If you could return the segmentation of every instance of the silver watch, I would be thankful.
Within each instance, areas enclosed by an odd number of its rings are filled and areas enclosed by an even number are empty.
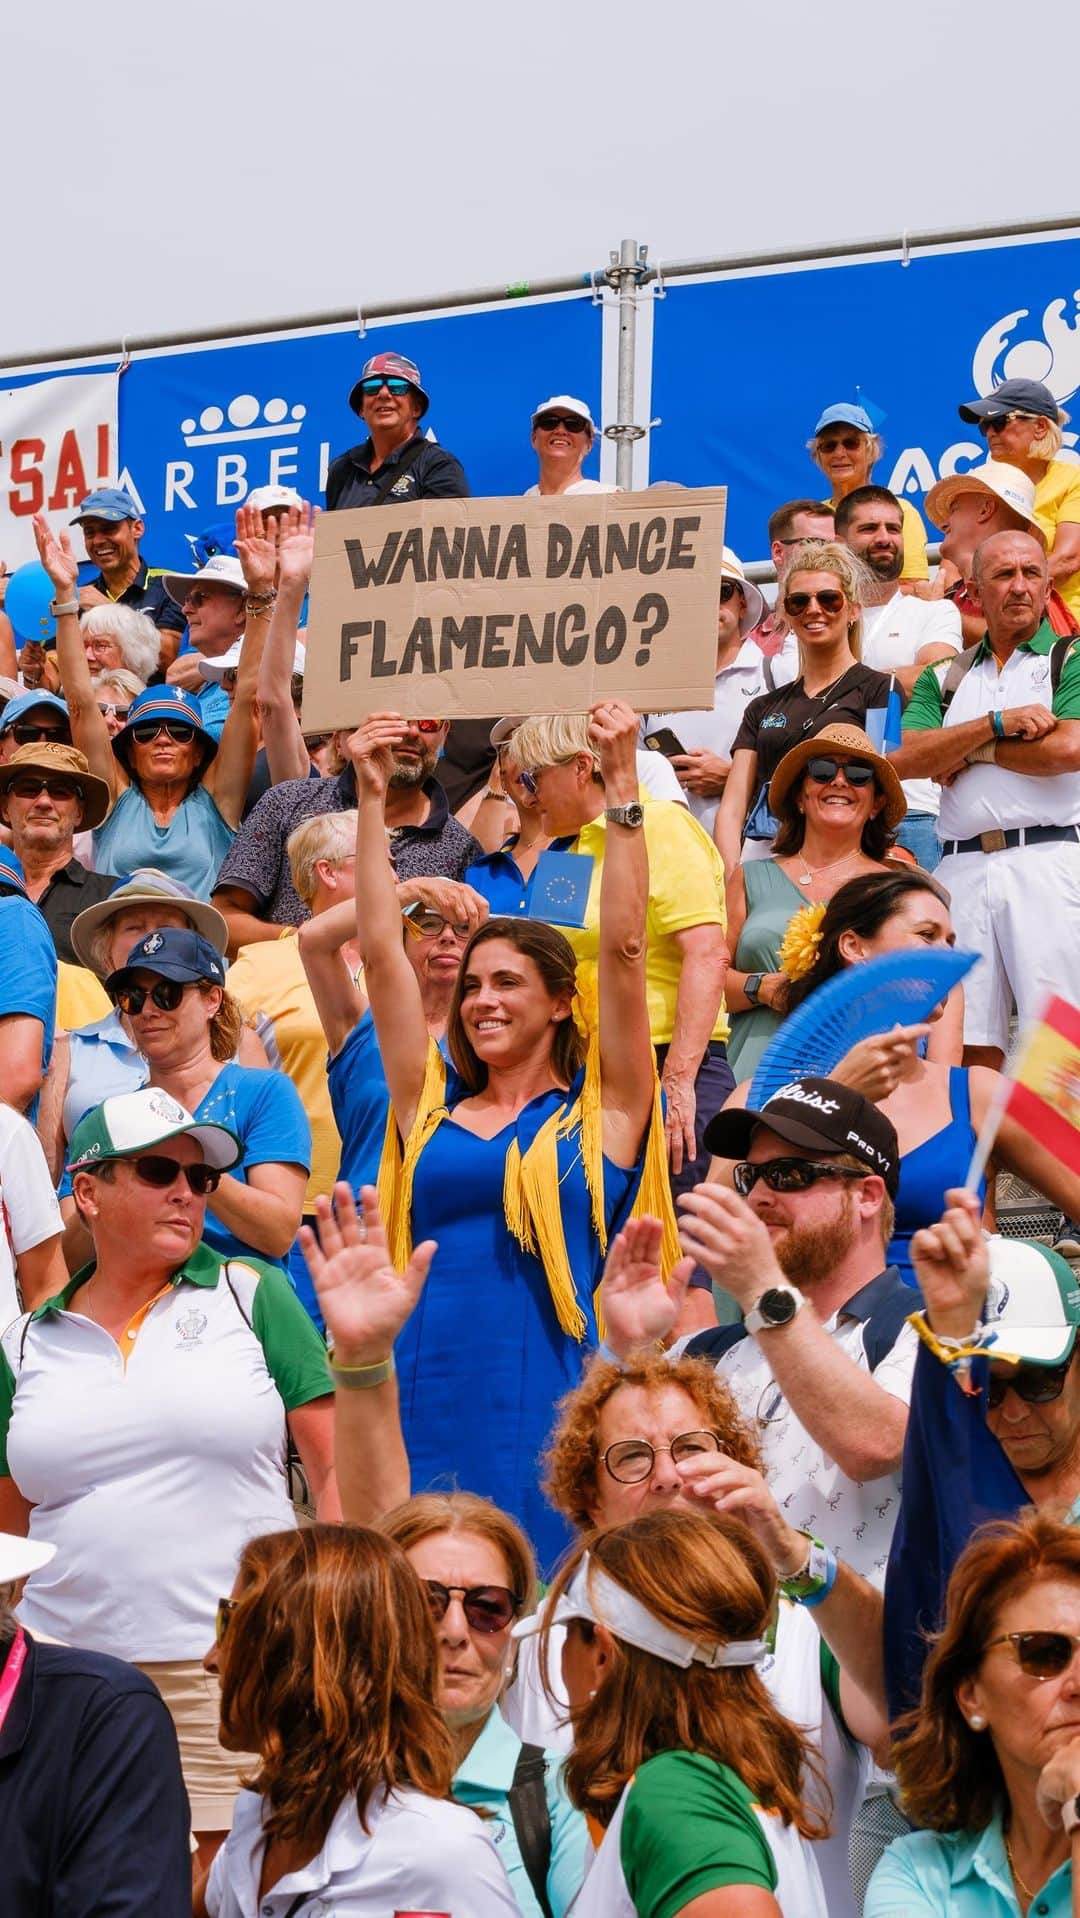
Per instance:
[[[794,1287],[786,1284],[772,1287],[763,1292],[744,1319],[746,1331],[752,1335],[788,1324],[808,1302],[806,1296]]]
[[[616,824],[635,829],[642,827],[644,822],[644,809],[640,802],[632,802],[624,805],[605,808],[605,819]]]

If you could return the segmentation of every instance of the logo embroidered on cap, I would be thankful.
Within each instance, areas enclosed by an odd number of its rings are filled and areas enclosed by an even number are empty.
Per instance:
[[[143,942],[141,950],[144,956],[151,956],[161,948],[163,941],[161,933],[155,932]]]
[[[188,1117],[183,1107],[164,1092],[154,1090],[148,1098],[148,1109],[157,1116],[172,1124],[184,1124]]]
[[[839,1109],[839,1103],[836,1099],[826,1098],[816,1092],[808,1092],[800,1081],[795,1081],[781,1087],[764,1102],[765,1107],[781,1099],[804,1105],[824,1113],[833,1113]]]

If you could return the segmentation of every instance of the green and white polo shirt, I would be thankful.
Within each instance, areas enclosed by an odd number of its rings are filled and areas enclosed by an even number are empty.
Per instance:
[[[1035,704],[1048,707],[1058,719],[1080,720],[1080,641],[1075,641],[1065,660],[1056,692],[1051,696],[1050,655],[1058,639],[1045,619],[1031,639],[1020,644],[1000,668],[986,637],[944,711],[944,684],[951,662],[947,660],[926,668],[917,681],[902,720],[903,734],[964,724],[995,711]],[[962,839],[999,828],[1080,823],[1080,781],[1072,771],[1046,777],[1011,771],[992,763],[977,763],[965,768],[951,785],[942,787],[938,831],[943,840]]]
[[[84,1267],[59,1294],[9,1326],[0,1341],[0,1467],[32,1504],[30,1537],[56,1543],[56,1558],[28,1580],[19,1615],[31,1631],[136,1662],[199,1659],[212,1639],[216,1601],[231,1590],[239,1551],[249,1537],[295,1524],[286,1478],[286,1413],[333,1392],[324,1346],[281,1270],[254,1258],[224,1261],[203,1243],[120,1341],[67,1303],[93,1269]]]
[[[829,1918],[812,1846],[778,1818],[761,1810],[733,1769],[700,1754],[671,1751],[647,1760],[627,1785],[573,1907],[573,1918],[672,1918],[688,1904],[714,1888],[745,1885],[772,1891],[785,1918]]]

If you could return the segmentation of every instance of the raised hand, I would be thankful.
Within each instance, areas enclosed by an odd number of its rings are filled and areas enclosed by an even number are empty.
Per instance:
[[[300,586],[306,592],[309,586],[314,556],[314,538],[317,509],[306,501],[302,507],[290,507],[278,520],[278,574],[279,586],[292,585]]]
[[[393,769],[393,748],[404,740],[406,728],[401,716],[395,713],[377,713],[369,716],[348,738],[345,749],[353,765],[359,794],[384,799]]]
[[[63,530],[57,539],[44,515],[36,514],[33,520],[33,529],[40,561],[54,587],[55,597],[63,603],[75,596],[78,574],[78,562],[73,553],[69,534]]]
[[[598,755],[608,803],[621,804],[636,801],[639,789],[636,760],[639,725],[638,716],[624,700],[611,699],[598,702],[590,711],[589,738]]]
[[[876,1104],[888,1097],[901,1081],[912,1076],[918,1065],[918,1043],[931,1032],[929,1023],[905,1027],[897,1026],[888,1032],[874,1035],[857,1043],[828,1075],[841,1082]]]
[[[489,901],[468,884],[434,876],[422,876],[400,882],[398,886],[398,898],[402,909],[415,903],[439,913],[451,924],[466,926],[469,937],[489,915]]]
[[[743,1309],[748,1309],[768,1288],[786,1283],[763,1220],[742,1197],[724,1185],[703,1183],[678,1198],[680,1243],[690,1259],[699,1262],[714,1280],[733,1295]]]
[[[780,1578],[794,1576],[805,1562],[807,1549],[806,1537],[787,1523],[762,1473],[721,1453],[708,1452],[678,1461],[676,1468],[682,1480],[685,1496],[708,1504],[715,1512],[739,1518],[752,1530]]]
[[[976,1195],[960,1188],[946,1192],[947,1209],[937,1224],[916,1231],[911,1240],[910,1257],[924,1299],[927,1322],[935,1333],[942,1337],[965,1338],[975,1331],[985,1302],[989,1279],[989,1255],[981,1227],[982,1206]]]
[[[236,514],[236,546],[248,592],[254,594],[264,594],[273,590],[277,565],[278,530],[274,515],[265,520],[260,509],[246,503],[238,508]]]
[[[333,1345],[334,1362],[343,1366],[361,1366],[380,1362],[391,1355],[395,1341],[418,1302],[436,1247],[434,1240],[417,1245],[405,1270],[398,1273],[390,1259],[375,1188],[366,1185],[361,1192],[362,1216],[358,1215],[350,1186],[341,1181],[334,1188],[336,1218],[329,1199],[322,1195],[315,1200],[319,1237],[307,1226],[300,1228],[299,1239]]]
[[[609,1244],[602,1284],[601,1304],[607,1345],[621,1358],[640,1345],[654,1346],[669,1336],[683,1306],[694,1262],[684,1258],[675,1267],[665,1285],[660,1266],[662,1226],[657,1219],[646,1217],[630,1220]]]

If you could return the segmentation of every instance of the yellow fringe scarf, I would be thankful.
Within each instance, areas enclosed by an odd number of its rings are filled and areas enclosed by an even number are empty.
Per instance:
[[[559,1326],[567,1336],[584,1342],[589,1326],[579,1299],[564,1232],[560,1197],[559,1146],[580,1124],[580,1153],[591,1204],[591,1221],[603,1254],[608,1243],[603,1201],[603,1159],[598,1024],[594,1018],[588,1025],[586,1067],[580,1094],[551,1113],[523,1155],[515,1136],[506,1155],[503,1196],[506,1227],[523,1250],[538,1257],[544,1268]],[[389,1112],[378,1178],[378,1187],[391,1257],[400,1271],[412,1252],[411,1214],[414,1177],[421,1153],[446,1114],[446,1065],[436,1045],[431,1041],[418,1111],[403,1148],[392,1107]],[[653,1103],[645,1146],[643,1169],[631,1215],[659,1217],[663,1225],[662,1268],[666,1276],[680,1256],[676,1219],[669,1184],[665,1133],[659,1083],[654,1070]],[[601,1337],[599,1286],[593,1304]],[[575,1006],[575,1018],[580,1027],[587,1023]]]

